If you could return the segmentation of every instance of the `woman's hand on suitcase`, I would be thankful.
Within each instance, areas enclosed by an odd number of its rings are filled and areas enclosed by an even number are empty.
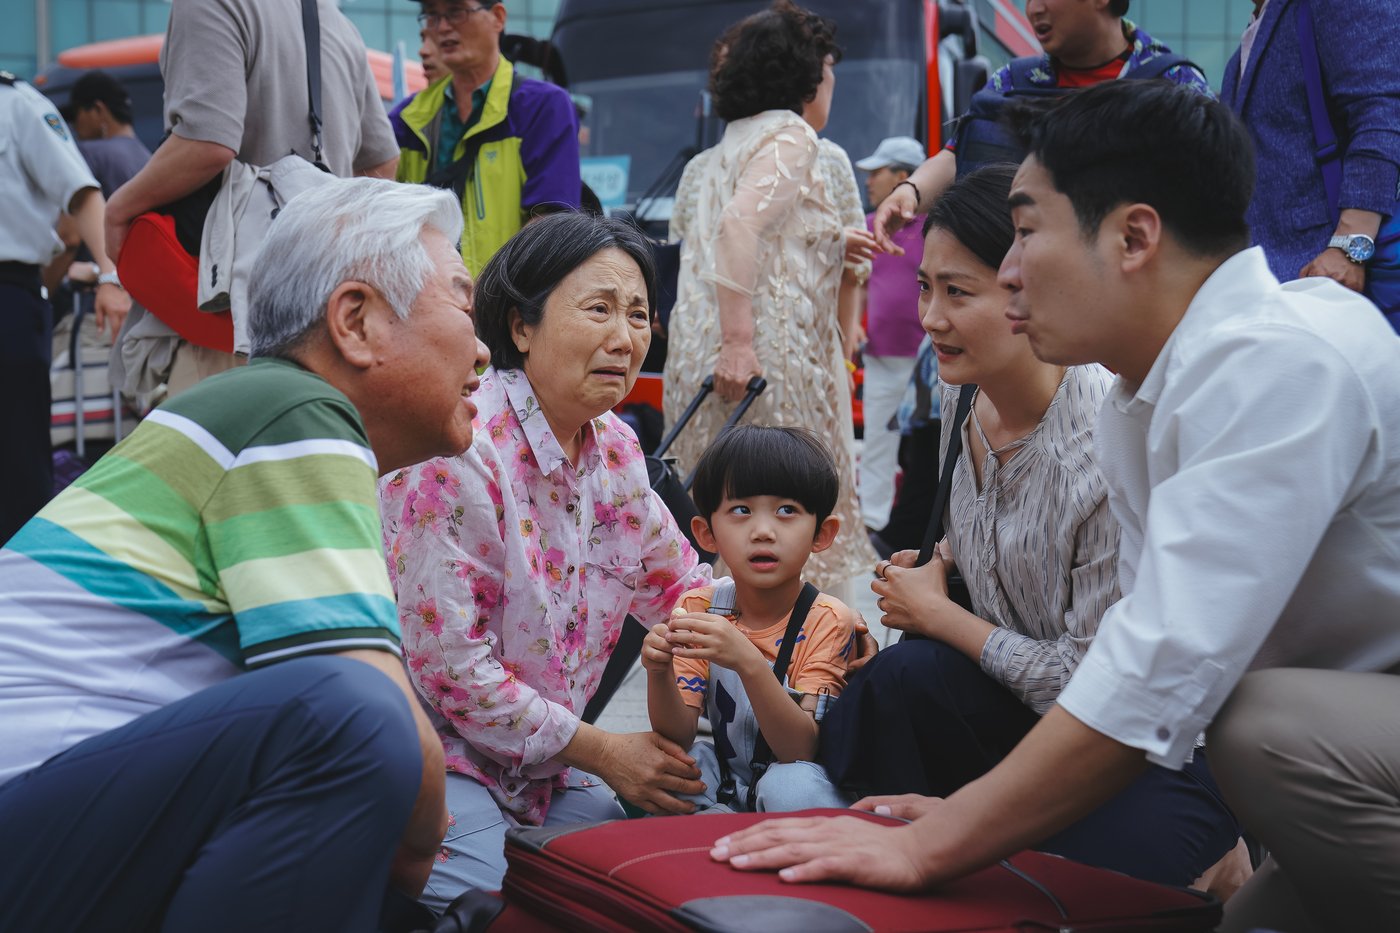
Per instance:
[[[743,831],[717,840],[710,856],[741,870],[776,871],[785,882],[833,881],[889,891],[912,892],[924,889],[929,884],[922,870],[917,837],[911,825],[888,826],[855,816],[797,817],[766,820]]]
[[[705,790],[700,771],[691,757],[677,744],[654,732],[606,733],[603,755],[594,771],[615,792],[631,803],[652,814],[688,814],[695,811],[693,802],[677,798],[676,794],[700,794]]]
[[[753,377],[762,375],[762,369],[755,352],[752,343],[735,342],[722,344],[714,372],[714,391],[727,402],[737,402],[745,396],[749,382]]]
[[[943,803],[943,799],[915,794],[887,795],[865,797],[852,804],[851,809],[912,821],[925,815]]]

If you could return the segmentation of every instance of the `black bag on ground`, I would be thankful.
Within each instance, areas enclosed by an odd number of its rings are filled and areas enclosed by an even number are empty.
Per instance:
[[[957,156],[957,178],[980,167],[1000,163],[1020,163],[1028,154],[1004,119],[1008,104],[1015,101],[1048,103],[1078,89],[1038,87],[1031,81],[1031,74],[1043,65],[1043,56],[1029,56],[1013,59],[1008,65],[1010,87],[1002,90],[986,87],[973,95],[967,112],[957,120],[953,143]],[[1163,77],[1167,71],[1182,65],[1197,67],[1187,59],[1173,53],[1163,53],[1124,74],[1122,78],[1147,80]]]

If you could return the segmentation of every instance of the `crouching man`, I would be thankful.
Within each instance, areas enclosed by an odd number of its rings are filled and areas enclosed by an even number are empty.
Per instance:
[[[445,192],[369,179],[331,181],[289,203],[272,227],[250,284],[252,364],[211,378],[150,415],[129,437],[23,527],[0,552],[0,899],[0,930],[373,930],[387,885],[414,896],[422,889],[445,829],[442,751],[402,670],[395,605],[381,552],[376,476],[434,456],[460,454],[471,441],[475,368],[488,360],[470,317],[471,283],[456,248],[462,225],[460,206]]]

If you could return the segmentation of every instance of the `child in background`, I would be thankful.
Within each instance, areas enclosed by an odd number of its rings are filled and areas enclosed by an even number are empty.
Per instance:
[[[841,521],[833,515],[840,479],[831,452],[809,431],[791,428],[737,426],[724,433],[699,459],[693,493],[699,513],[691,527],[700,546],[718,553],[732,574],[732,602],[720,607],[711,601],[730,595],[728,583],[689,591],[681,599],[669,623],[655,625],[645,640],[641,658],[648,673],[648,709],[653,730],[690,750],[706,784],[706,792],[693,799],[698,811],[777,811],[849,805],[815,762],[818,722],[826,700],[840,694],[852,650],[857,614],[836,599],[818,593],[795,639],[785,679],[780,683],[773,670],[793,610],[804,590],[802,572],[810,555],[832,546]],[[755,777],[754,761],[760,729],[774,763]],[[693,742],[702,709],[712,724],[715,743]]]

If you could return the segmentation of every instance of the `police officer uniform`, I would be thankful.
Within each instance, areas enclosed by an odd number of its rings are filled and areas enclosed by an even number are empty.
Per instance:
[[[64,249],[55,229],[60,213],[69,210],[80,191],[98,186],[53,104],[35,89],[6,72],[0,72],[0,205],[4,206],[0,214],[0,445],[6,452],[0,459],[0,546],[6,541],[52,496],[49,365],[51,350],[52,310],[42,291],[41,269]]]

